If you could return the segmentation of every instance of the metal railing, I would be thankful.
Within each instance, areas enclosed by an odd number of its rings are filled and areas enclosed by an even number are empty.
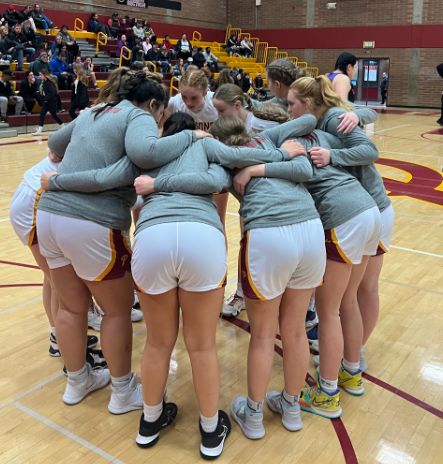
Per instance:
[[[122,65],[122,59],[129,60],[131,59],[132,51],[128,48],[125,46],[124,45],[121,49],[120,55],[119,66],[120,68]],[[126,57],[124,57],[123,52],[125,49],[128,53],[128,56]]]
[[[192,38],[192,42],[197,41],[201,41],[201,37],[202,37],[200,32],[196,31],[194,31],[193,34]]]
[[[306,62],[302,62],[298,61],[297,64],[298,67],[306,69],[308,68],[308,63]]]
[[[253,45],[253,56],[251,56],[255,59],[257,58],[258,50],[259,39],[257,38],[251,38],[250,40]]]
[[[278,49],[277,47],[268,47],[267,51],[266,64],[267,65],[276,60],[277,59]]]
[[[318,77],[319,73],[319,68],[317,67],[307,67],[307,71],[311,76],[315,78]]]
[[[291,60],[296,66],[298,63],[298,58],[296,57],[287,57],[288,60]]]
[[[99,45],[105,45],[107,44],[108,36],[101,32],[100,31],[97,35],[96,48],[96,50],[95,57],[99,56],[98,55],[99,47]],[[104,37],[104,42],[101,41],[101,37]]]
[[[155,72],[156,74],[157,70],[157,65],[151,61],[146,61],[145,64],[145,66],[148,66],[148,64],[152,65],[154,69],[154,70],[150,72]]]
[[[172,94],[173,90],[176,90],[177,94],[179,91],[179,87],[180,79],[174,76],[171,78],[170,87],[170,96],[172,96]],[[176,88],[174,85],[174,82],[177,81],[178,84]]]
[[[267,63],[268,43],[266,42],[259,42],[257,46],[257,52],[256,63],[260,63],[265,65]]]
[[[73,37],[75,41],[77,35],[77,31],[79,32],[83,32],[84,28],[84,24],[82,20],[78,18],[75,19],[74,28]]]
[[[289,56],[287,52],[277,52],[277,56],[276,59],[287,59],[288,57]]]

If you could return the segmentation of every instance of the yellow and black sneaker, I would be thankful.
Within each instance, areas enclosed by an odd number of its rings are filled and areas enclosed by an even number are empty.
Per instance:
[[[342,410],[340,406],[340,393],[338,389],[334,394],[330,394],[322,390],[318,383],[313,387],[305,387],[302,391],[299,401],[300,408],[305,411],[327,418],[332,419],[340,417],[342,414]]]
[[[365,390],[363,386],[362,371],[360,370],[353,374],[348,371],[341,364],[339,372],[338,385],[342,387],[350,394],[356,396],[360,396],[364,394]]]

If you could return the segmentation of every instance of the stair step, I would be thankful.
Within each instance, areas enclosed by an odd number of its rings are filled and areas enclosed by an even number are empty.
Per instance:
[[[18,133],[17,130],[9,128],[10,127],[6,124],[0,124],[0,138],[17,137]],[[2,127],[5,126],[5,128]]]

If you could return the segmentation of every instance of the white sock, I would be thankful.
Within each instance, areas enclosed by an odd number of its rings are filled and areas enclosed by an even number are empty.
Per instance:
[[[244,295],[241,281],[238,281],[237,284],[237,288],[236,292],[237,296],[242,297],[243,299]]]
[[[365,345],[362,345],[360,349],[360,356],[364,355]]]
[[[349,373],[354,374],[358,371],[360,367],[360,363],[359,361],[354,363],[346,360],[346,359],[343,358],[342,363],[343,366]]]
[[[157,421],[161,415],[163,410],[163,400],[159,405],[153,406],[146,405],[146,403],[142,403],[144,404],[143,412],[144,410],[144,420],[147,422],[152,422],[150,423]]]
[[[68,378],[76,383],[81,383],[83,382],[88,378],[89,374],[89,370],[86,363],[85,364],[80,370],[73,372],[69,372],[68,370]]]
[[[246,400],[247,400],[247,406],[250,411],[254,413],[262,413],[263,407],[263,401],[259,402],[260,403],[255,402],[249,398],[249,395]]]
[[[130,382],[132,378],[132,372],[131,372],[127,374],[127,375],[119,377],[115,377],[111,376],[111,378],[112,386],[120,392],[122,393],[126,391],[128,389]]]
[[[51,327],[51,333],[55,338],[56,336],[56,327]]]
[[[319,377],[319,383],[322,390],[329,394],[333,394],[336,392],[338,385],[338,379],[334,380],[335,381],[327,380],[325,379],[320,376]]]
[[[295,406],[296,402],[298,402],[298,396],[294,396],[290,395],[285,391],[287,390],[283,390],[282,393],[282,398],[286,406]]]
[[[308,311],[315,312],[315,295],[312,295],[309,303],[308,310]]]
[[[217,427],[218,421],[218,415],[219,417],[218,410],[216,414],[216,415],[210,418],[207,418],[200,414],[200,421],[203,431],[207,433],[211,433],[215,431]]]

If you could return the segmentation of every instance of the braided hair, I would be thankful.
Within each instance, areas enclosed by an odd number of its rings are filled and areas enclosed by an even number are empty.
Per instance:
[[[267,77],[274,81],[278,81],[287,87],[288,87],[299,78],[309,76],[306,70],[295,65],[293,61],[286,59],[278,59],[269,64],[266,68]]]

